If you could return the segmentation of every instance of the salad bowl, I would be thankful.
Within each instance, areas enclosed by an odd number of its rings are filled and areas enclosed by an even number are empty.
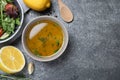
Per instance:
[[[13,0],[13,4],[17,7],[19,15],[19,19],[20,17],[19,21],[20,20],[19,25],[15,25],[15,28],[13,33],[8,36],[8,37],[4,39],[0,39],[0,47],[4,46],[9,44],[15,40],[20,36],[23,29],[22,25],[24,18],[24,14],[23,9],[19,1],[20,0]],[[12,25],[12,24],[11,23],[11,25]]]

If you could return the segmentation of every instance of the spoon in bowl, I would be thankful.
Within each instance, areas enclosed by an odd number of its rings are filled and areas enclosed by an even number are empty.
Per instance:
[[[60,14],[63,20],[67,22],[71,22],[73,19],[73,15],[71,11],[62,1],[63,0],[58,0],[59,10],[60,10]]]

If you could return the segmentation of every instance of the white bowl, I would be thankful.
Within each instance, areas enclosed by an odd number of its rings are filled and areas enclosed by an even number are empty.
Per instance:
[[[41,16],[39,17],[38,17],[29,22],[24,29],[22,35],[22,44],[25,51],[29,56],[35,60],[43,62],[51,61],[57,59],[65,50],[68,44],[68,33],[64,25],[57,19],[53,17],[49,16]],[[63,31],[63,43],[60,49],[54,54],[50,56],[41,57],[43,56],[39,57],[37,56],[32,53],[29,49],[26,43],[26,37],[25,39],[28,28],[29,30],[30,25],[36,22],[36,21],[40,21],[41,20],[48,20],[58,23],[61,27]]]

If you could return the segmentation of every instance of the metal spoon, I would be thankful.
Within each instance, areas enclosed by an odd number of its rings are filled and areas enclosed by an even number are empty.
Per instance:
[[[61,16],[63,20],[67,22],[71,22],[73,19],[73,15],[71,11],[62,1],[63,0],[58,0],[59,7],[60,13]]]

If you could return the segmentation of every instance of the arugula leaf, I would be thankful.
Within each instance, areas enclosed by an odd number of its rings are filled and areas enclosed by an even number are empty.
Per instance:
[[[7,1],[5,0],[1,0],[2,11],[3,9],[4,11],[5,6],[7,3]]]
[[[2,24],[3,18],[3,7],[2,0],[0,2],[0,12],[1,22]]]
[[[8,33],[14,33],[15,24],[15,20],[13,18],[7,17],[3,20],[2,25],[2,26],[5,32],[6,31]]]
[[[20,18],[16,18],[15,20],[15,24],[18,25],[20,25]]]
[[[6,0],[8,4],[9,3],[12,3],[14,1],[12,0]]]

